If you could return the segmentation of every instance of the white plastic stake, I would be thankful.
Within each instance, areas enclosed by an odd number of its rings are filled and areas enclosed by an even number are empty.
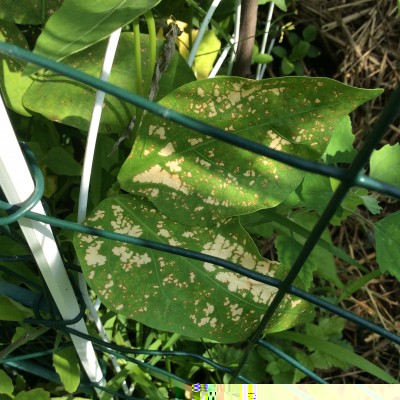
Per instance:
[[[269,30],[270,32],[272,18],[275,4],[272,1],[270,4],[265,26],[264,33],[260,50],[260,54],[264,54],[266,49],[267,40],[269,35]],[[256,80],[260,80],[262,79],[266,69],[266,65],[264,64],[258,64],[257,69],[256,76]],[[270,46],[269,53],[272,48]]]
[[[197,36],[193,44],[193,46],[189,54],[187,62],[190,67],[192,67],[194,60],[201,42],[203,38],[207,28],[211,20],[213,15],[217,8],[221,0],[213,0],[212,4],[207,12],[205,17],[201,25]]]
[[[68,320],[73,319],[81,312],[53,235],[50,225],[22,217],[18,222],[40,270],[63,319]],[[0,184],[9,204],[18,204],[26,200],[34,192],[34,183],[27,164],[14,132],[1,96],[0,97]],[[91,342],[76,336],[71,335],[75,348],[90,381],[104,385],[105,381]],[[81,320],[69,326],[74,329],[88,335],[85,321]],[[40,201],[31,209],[34,212],[46,215],[43,206]]]
[[[96,145],[105,96],[105,92],[98,90],[96,96],[87,138],[79,196],[77,222],[82,223],[86,217],[91,176]],[[85,277],[80,272],[79,277],[79,287],[86,306],[95,325],[103,341],[110,342],[96,309],[92,303],[87,287]],[[101,80],[106,81],[109,79],[119,40],[122,28],[119,28],[110,35],[100,76]],[[115,356],[109,355],[110,359],[113,365],[115,372],[119,373],[121,369]],[[124,392],[127,396],[131,395],[134,389],[134,384],[129,389],[125,381],[121,384]]]

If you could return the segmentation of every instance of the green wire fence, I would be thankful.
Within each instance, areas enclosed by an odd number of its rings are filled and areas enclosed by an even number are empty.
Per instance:
[[[193,119],[91,76],[12,45],[0,42],[0,52],[11,57],[21,59],[69,77],[124,100],[138,107],[214,138],[305,171],[337,179],[341,182],[323,213],[313,229],[285,280],[281,281],[249,270],[222,259],[186,249],[89,227],[29,211],[42,198],[44,187],[43,177],[29,149],[23,145],[26,157],[35,181],[35,193],[25,202],[16,207],[0,200],[0,209],[7,211],[9,215],[0,219],[1,233],[11,233],[8,225],[24,217],[45,223],[55,227],[129,243],[217,265],[267,285],[277,287],[278,291],[256,330],[251,336],[244,356],[235,370],[217,363],[201,355],[180,351],[158,351],[131,349],[106,342],[71,328],[70,325],[84,318],[84,310],[71,321],[44,320],[41,316],[41,312],[54,311],[55,307],[48,301],[44,301],[45,294],[39,295],[21,287],[0,281],[0,293],[18,301],[34,310],[36,318],[25,322],[51,327],[91,341],[97,350],[137,364],[142,368],[150,370],[188,385],[194,384],[178,376],[145,362],[138,361],[134,356],[140,354],[167,357],[187,357],[204,362],[217,370],[231,374],[235,383],[253,383],[241,373],[253,346],[261,346],[277,355],[318,383],[328,383],[315,373],[261,337],[270,320],[285,295],[290,293],[332,313],[353,322],[363,329],[369,330],[399,345],[400,340],[399,336],[318,297],[292,286],[294,280],[349,190],[354,186],[361,187],[400,199],[400,188],[396,187],[366,176],[361,173],[371,154],[392,121],[400,110],[400,88],[394,92],[375,126],[367,136],[365,142],[348,169],[343,169],[319,164],[269,148]],[[32,370],[33,364],[36,371],[48,379],[57,381],[57,375],[52,371],[31,362],[44,352],[5,358],[0,362],[18,369]],[[32,261],[31,257],[8,257],[0,256],[0,262],[21,261]],[[97,385],[101,389],[121,398],[132,398],[104,387]],[[90,390],[94,383],[81,384],[81,389]],[[0,270],[15,275],[16,273],[0,265]],[[79,270],[79,266],[67,265],[71,269]]]

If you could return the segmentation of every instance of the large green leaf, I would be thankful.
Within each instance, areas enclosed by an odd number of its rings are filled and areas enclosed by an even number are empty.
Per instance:
[[[400,210],[386,217],[374,224],[374,228],[376,239],[376,247],[377,259],[380,269],[383,273],[389,273],[394,276],[400,281]]]
[[[89,47],[94,44],[106,38],[114,31],[118,28],[122,27],[141,15],[157,4],[161,0],[87,0],[83,1],[77,0],[64,0],[63,5],[50,17],[36,43],[34,52],[38,54],[58,61]],[[28,74],[35,72],[38,68],[30,64],[24,72]]]
[[[14,22],[18,24],[24,24],[35,25],[40,24],[60,7],[63,1],[64,0],[45,0],[47,1],[39,0],[0,0],[0,19],[11,22]]]
[[[276,293],[277,289],[236,274],[218,266],[137,246],[83,234],[75,234],[74,245],[88,283],[108,308],[157,329],[175,332],[190,337],[201,337],[228,343],[244,340],[253,332]],[[182,247],[225,259],[261,273],[280,279],[285,277],[287,270],[279,264],[262,258],[251,238],[240,225],[237,219],[224,220],[213,227],[189,227],[176,223],[160,213],[146,200],[126,195],[105,199],[85,222],[90,226]],[[308,320],[313,314],[309,304],[288,294],[275,314],[266,332],[281,331]]]
[[[46,117],[51,120],[73,126],[84,131],[88,130],[94,103],[96,90],[88,86],[55,73],[50,72],[35,81],[27,92],[23,99],[25,107]],[[136,92],[136,69],[134,57],[134,39],[132,33],[123,33],[120,38],[109,82],[132,92]],[[135,113],[135,107],[112,96],[106,96],[100,127],[100,132],[124,132]],[[94,76],[99,76],[101,71],[107,44],[107,39],[83,51],[73,55],[64,60],[63,63]],[[194,79],[194,75],[178,53],[176,53],[167,70],[161,77],[159,85],[159,96],[165,95],[177,87]],[[148,70],[149,54],[149,39],[147,35],[142,35],[141,39],[143,80],[147,73],[152,73]],[[158,51],[164,42],[158,40]]]
[[[24,64],[18,60],[0,54],[0,87],[2,96],[6,105],[13,110],[18,113],[25,116],[31,116],[22,104],[22,97],[32,83],[32,79],[30,77],[22,75]],[[20,47],[28,50],[29,48],[25,38],[15,24],[1,20],[0,21],[0,40]]]
[[[399,173],[400,165],[400,144],[398,143],[394,145],[385,145],[380,149],[373,152],[371,156],[370,163],[370,173],[371,177],[375,178],[394,185],[400,186],[400,177]]]
[[[266,158],[237,148],[148,113],[144,119],[130,155],[122,167],[118,178],[124,191],[147,196],[163,214],[184,224],[205,225],[230,216],[250,213],[256,210],[275,206],[287,198],[300,183],[304,176],[303,172]],[[220,77],[204,81],[189,83],[171,93],[159,102],[163,105],[237,135],[285,152],[315,160],[324,153],[335,125],[358,105],[376,96],[381,90],[366,90],[353,88],[325,78],[277,78],[259,81],[233,77]]]

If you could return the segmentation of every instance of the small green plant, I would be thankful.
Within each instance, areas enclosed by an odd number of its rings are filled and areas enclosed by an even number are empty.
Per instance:
[[[274,46],[272,50],[272,54],[281,59],[280,62],[280,73],[285,76],[294,74],[299,76],[304,75],[304,66],[303,64],[306,58],[317,58],[320,54],[320,50],[312,43],[316,40],[318,32],[316,27],[313,25],[308,25],[303,30],[301,34],[288,30],[287,37],[288,46],[286,47],[279,45]]]

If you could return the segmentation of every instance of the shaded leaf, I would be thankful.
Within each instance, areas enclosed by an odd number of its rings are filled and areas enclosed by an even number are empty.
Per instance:
[[[10,22],[13,22],[18,24],[33,25],[38,25],[43,23],[45,18],[49,17],[53,13],[61,6],[63,0],[45,0],[47,1],[39,0],[0,0],[0,19]]]
[[[354,353],[354,350],[343,346],[343,343],[339,344],[332,343],[314,336],[311,336],[297,332],[291,332],[287,331],[276,334],[276,337],[288,340],[288,341],[302,344],[310,348],[316,348],[323,353],[332,357],[335,357],[338,361],[343,360],[352,365],[379,378],[383,381],[389,383],[398,383],[397,381],[381,368],[362,357]]]
[[[377,260],[380,270],[384,273],[388,273],[400,280],[400,266],[399,262],[400,258],[400,210],[386,217],[374,224],[374,228],[376,240],[376,246]]]
[[[304,176],[303,172],[266,158],[232,146],[148,113],[144,118],[130,155],[122,167],[118,177],[122,188],[129,192],[148,197],[160,211],[169,217],[184,224],[205,225],[230,216],[250,213],[259,209],[273,207],[285,200],[297,187]],[[319,159],[325,150],[335,125],[346,115],[359,104],[381,92],[353,88],[325,78],[279,78],[257,81],[234,77],[221,77],[198,82],[193,82],[183,86],[162,99],[159,103],[163,105],[237,135],[281,151],[314,160]]]
[[[74,238],[74,245],[88,283],[109,309],[136,320],[156,329],[169,331],[192,337],[201,337],[226,343],[244,340],[253,332],[276,293],[277,289],[236,274],[215,265],[137,246],[77,233]],[[281,279],[285,277],[287,269],[275,262],[268,261],[260,256],[254,243],[236,219],[225,220],[213,227],[190,227],[179,224],[162,215],[148,201],[126,195],[103,200],[86,222],[90,226],[147,239],[154,240],[200,252],[234,262],[246,268]],[[306,321],[313,315],[312,308],[305,302],[288,295],[274,315],[266,332],[273,332],[283,330]]]
[[[76,161],[68,151],[63,148],[62,146],[51,148],[46,155],[43,161],[47,166],[50,169],[55,173],[59,175],[76,176],[81,175],[82,170],[82,166]]]
[[[11,58],[0,54],[0,87],[2,96],[7,107],[24,116],[30,116],[30,114],[25,108],[22,103],[22,98],[25,93],[33,81],[30,77],[21,75],[24,65],[20,60]],[[10,44],[16,45],[27,50],[29,50],[26,40],[19,29],[12,23],[0,20],[0,40]]]
[[[394,145],[387,145],[383,146],[380,150],[376,150],[372,153],[370,161],[370,176],[374,178],[378,179],[393,185],[400,186],[400,144],[398,143]]]
[[[85,0],[85,2],[78,0],[64,0],[62,6],[50,17],[38,39],[35,46],[34,53],[54,60],[59,61],[92,45],[101,41],[111,35],[116,29],[124,26],[150,9],[157,4],[160,0],[109,0],[105,1],[91,0]],[[27,74],[31,74],[39,69],[37,66],[29,65],[24,72]]]
[[[283,11],[287,12],[287,8],[285,0],[258,0],[258,4],[260,5],[265,4],[271,2],[275,3],[275,5]]]
[[[0,295],[0,321],[23,321],[23,319],[32,316],[32,310],[29,309],[16,302],[5,296]]]
[[[52,72],[50,72],[37,79],[24,96],[24,104],[28,109],[41,114],[50,120],[73,126],[84,131],[88,131],[95,99],[96,90],[86,85]],[[127,32],[121,34],[110,77],[109,82],[132,92],[136,92],[136,69],[134,57],[128,55],[134,55],[134,41],[133,34]],[[135,107],[112,96],[106,95],[99,132],[107,133],[114,132],[123,132],[128,126],[135,112]],[[66,58],[63,63],[96,77],[100,76],[107,44],[107,39],[79,53]],[[178,54],[175,54],[167,70],[162,76],[160,80],[158,97],[164,96],[176,87],[195,79],[191,71]],[[143,79],[152,71],[148,71],[149,49],[149,39],[147,35],[141,35],[142,63],[142,69],[144,73]],[[157,41],[158,50],[159,52],[163,42]]]
[[[310,42],[314,41],[316,39],[318,32],[317,28],[313,25],[308,25],[303,29],[302,34],[304,40]]]

